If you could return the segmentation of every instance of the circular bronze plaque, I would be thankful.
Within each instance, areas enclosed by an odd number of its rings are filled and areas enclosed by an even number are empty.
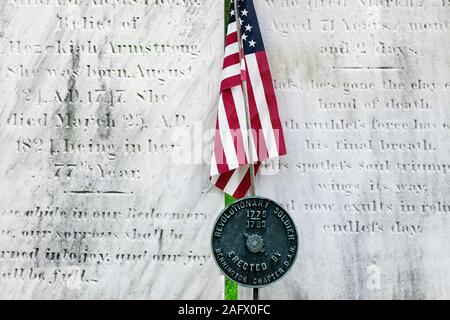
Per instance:
[[[288,213],[281,206],[269,199],[258,197],[248,197],[238,201],[222,211],[215,223],[212,235],[212,248],[215,261],[224,274],[232,280],[243,286],[257,288],[267,286],[277,281],[287,274],[293,265],[297,256],[298,240],[296,229],[294,223]]]

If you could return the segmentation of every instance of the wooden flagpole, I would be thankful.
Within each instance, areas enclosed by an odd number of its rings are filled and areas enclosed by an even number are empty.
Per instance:
[[[242,80],[242,84],[244,96],[244,100],[246,111],[247,132],[248,146],[248,152],[250,167],[250,183],[251,181],[250,192],[251,196],[256,196],[255,175],[255,169],[253,161],[253,156],[251,146],[252,142],[251,137],[252,132],[251,129],[250,112],[247,86],[247,82],[245,76]],[[245,62],[245,53],[243,49],[243,45],[240,24],[240,16],[238,4],[238,0],[233,0],[236,20],[236,28],[238,37],[239,51],[239,55],[241,64]],[[253,300],[259,300],[259,289],[254,287],[253,292]],[[242,71],[242,65],[241,68]]]

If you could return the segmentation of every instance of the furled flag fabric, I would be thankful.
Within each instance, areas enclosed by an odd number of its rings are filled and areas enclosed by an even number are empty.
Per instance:
[[[211,181],[217,187],[237,199],[245,197],[251,186],[250,171],[250,161],[254,166],[256,175],[262,161],[278,157],[286,154],[285,141],[272,79],[262,37],[257,18],[253,0],[232,0],[228,29],[225,44],[225,53],[221,83],[214,150],[211,167]],[[250,118],[248,122],[242,80],[246,80]],[[237,28],[240,27],[242,39],[243,61],[240,60]],[[237,24],[237,15],[233,1],[238,1],[238,6],[240,22]]]

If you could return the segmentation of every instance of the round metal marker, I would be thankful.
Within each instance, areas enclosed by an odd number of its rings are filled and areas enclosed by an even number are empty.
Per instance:
[[[286,275],[293,265],[297,256],[298,242],[297,232],[294,223],[288,213],[280,205],[269,199],[258,197],[248,197],[238,201],[222,211],[215,223],[212,235],[212,249],[214,258],[218,266],[227,277],[243,286],[257,288],[269,285],[279,280]]]

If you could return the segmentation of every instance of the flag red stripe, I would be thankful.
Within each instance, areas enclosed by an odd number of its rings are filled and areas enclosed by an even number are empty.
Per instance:
[[[245,197],[250,188],[251,184],[250,173],[250,169],[248,169],[244,177],[239,185],[235,191],[236,192],[232,195],[235,199],[239,199]]]
[[[248,93],[248,100],[250,112],[250,119],[252,132],[254,140],[256,147],[257,155],[258,159],[253,159],[261,161],[268,159],[269,156],[265,139],[263,134],[261,122],[255,99],[250,77],[248,75],[248,66],[246,66],[247,89]]]
[[[281,156],[286,154],[286,149],[284,135],[282,126],[281,121],[279,116],[278,105],[273,85],[272,77],[270,71],[269,63],[265,52],[257,52],[256,57],[259,69],[259,73],[263,84],[265,95],[269,109],[270,117],[273,130],[274,128],[278,151],[279,155]]]
[[[232,44],[238,42],[238,35],[236,31],[232,33],[231,33],[226,36],[226,39],[225,46],[231,45]]]
[[[239,53],[235,53],[235,54],[230,55],[226,57],[225,57],[223,65],[223,69],[224,69],[231,66],[235,65],[240,64],[240,57]]]
[[[251,186],[251,178],[250,180],[251,172],[250,167],[249,167],[247,172],[242,181],[238,187],[233,195],[234,198],[239,199],[245,197],[249,190]],[[256,177],[256,175],[260,169],[261,163],[259,163],[259,162],[254,164],[254,173]]]
[[[239,73],[238,75],[227,78],[222,81],[221,86],[221,91],[223,91],[230,88],[241,85],[241,78]]]
[[[248,163],[244,146],[244,138],[241,129],[235,103],[233,97],[231,90],[226,90],[222,92],[223,97],[223,101],[227,117],[229,128],[231,130],[231,134],[233,138],[234,145],[239,165],[243,165]]]
[[[229,167],[227,163],[225,154],[221,139],[221,137],[219,129],[219,122],[217,119],[216,130],[215,143],[214,150],[217,168],[219,173],[225,172],[229,170]]]
[[[224,190],[233,175],[235,171],[236,170],[233,170],[220,174],[218,179],[216,183],[215,182],[215,186],[222,190]]]

